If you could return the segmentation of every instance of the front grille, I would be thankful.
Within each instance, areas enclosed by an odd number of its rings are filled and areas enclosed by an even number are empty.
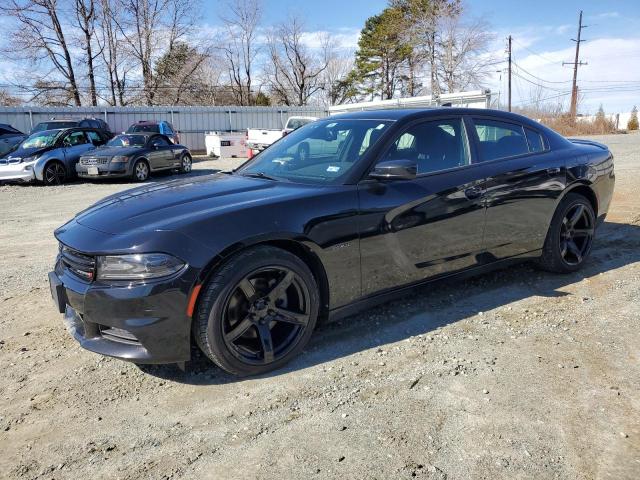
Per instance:
[[[17,157],[8,157],[6,158],[0,159],[0,165],[6,165],[17,164],[21,163],[22,159],[23,158]]]
[[[139,345],[141,344],[137,337],[130,332],[124,329],[102,325],[99,325],[100,332],[102,336],[106,339],[113,341],[134,345]]]
[[[60,251],[60,259],[64,267],[80,278],[87,281],[92,281],[95,275],[96,261],[94,256],[87,255],[62,245]]]
[[[85,166],[102,165],[106,165],[109,161],[109,157],[83,157],[80,161],[81,165]]]

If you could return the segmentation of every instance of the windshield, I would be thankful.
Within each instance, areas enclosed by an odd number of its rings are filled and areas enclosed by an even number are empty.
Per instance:
[[[133,146],[138,147],[145,146],[147,138],[145,135],[124,135],[119,135],[110,140],[106,145],[110,147],[131,147]]]
[[[127,133],[142,132],[160,133],[159,126],[159,124],[136,124],[132,126],[128,129]]]
[[[32,131],[32,133],[49,130],[56,129],[71,128],[76,126],[77,122],[73,121],[56,121],[54,122],[42,122],[36,125]]]
[[[57,137],[60,133],[60,131],[54,130],[52,131],[47,131],[43,132],[35,133],[31,135],[21,144],[21,148],[25,149],[34,148],[44,148],[52,146],[54,144]]]
[[[389,126],[389,122],[374,120],[328,120],[312,123],[298,129],[273,144],[239,169],[238,173],[244,175],[257,174],[304,183],[337,183],[378,139]]]

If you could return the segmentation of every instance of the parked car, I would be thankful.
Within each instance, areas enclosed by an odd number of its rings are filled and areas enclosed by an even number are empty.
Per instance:
[[[25,134],[14,128],[10,125],[6,124],[0,124],[0,157],[4,156],[12,150],[19,144],[27,137]]]
[[[0,159],[0,181],[25,182],[37,181],[49,185],[59,185],[75,177],[75,165],[83,153],[105,144],[111,137],[103,130],[83,128],[67,128],[63,129],[40,131],[32,134],[8,155]]]
[[[59,119],[53,118],[47,121],[38,123],[30,132],[34,133],[42,131],[75,127],[96,129],[106,132],[111,136],[113,136],[109,126],[104,120],[96,118],[73,119],[69,118],[65,119]]]
[[[279,139],[298,128],[314,121],[318,119],[314,117],[290,116],[288,119],[284,129],[261,129],[251,128],[247,129],[247,146],[252,150],[252,154],[258,153],[272,144]]]
[[[132,124],[125,133],[158,133],[164,135],[169,138],[172,143],[176,144],[180,144],[180,139],[179,132],[174,128],[172,124],[166,121],[139,121],[139,122]]]
[[[204,353],[221,368],[236,375],[255,375],[280,367],[304,349],[319,319],[340,318],[435,279],[473,274],[531,259],[552,272],[574,272],[584,265],[591,251],[596,227],[603,222],[609,207],[615,182],[613,156],[606,146],[587,140],[568,140],[542,125],[522,116],[501,111],[455,108],[421,110],[392,110],[355,112],[321,120],[299,128],[233,172],[167,182],[112,195],[93,205],[54,232],[61,250],[49,279],[55,303],[83,348],[138,363],[184,362],[190,359],[192,337]],[[303,161],[298,154],[303,143],[311,147]]]
[[[139,182],[147,180],[151,172],[173,169],[177,169],[183,173],[189,173],[192,168],[192,157],[187,147],[174,144],[164,135],[143,132],[145,133],[127,134],[119,135],[110,140],[105,147],[88,152],[82,156],[76,166],[77,175],[82,178],[99,179],[127,177]]]

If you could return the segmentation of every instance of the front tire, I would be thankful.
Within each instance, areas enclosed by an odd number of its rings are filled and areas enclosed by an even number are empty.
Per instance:
[[[61,162],[57,161],[52,161],[47,163],[44,169],[43,174],[43,183],[48,186],[57,185],[61,185],[65,182],[67,178],[67,174],[65,166]]]
[[[301,352],[311,336],[317,321],[319,306],[319,295],[317,283],[312,273],[304,262],[294,255],[284,250],[269,246],[259,246],[240,253],[229,260],[215,273],[203,289],[194,321],[194,335],[200,349],[216,364],[225,371],[238,376],[258,375],[281,367]]]
[[[179,172],[187,174],[191,172],[192,170],[192,159],[190,155],[186,154],[184,154],[181,159],[181,163],[180,167]]]
[[[136,161],[133,167],[132,179],[137,182],[143,182],[147,180],[149,176],[149,165],[145,160],[141,159]]]
[[[595,212],[589,200],[580,194],[569,193],[560,203],[555,212],[546,238],[539,264],[544,269],[552,272],[563,273],[575,272],[580,269],[584,264],[591,252],[595,233]]]

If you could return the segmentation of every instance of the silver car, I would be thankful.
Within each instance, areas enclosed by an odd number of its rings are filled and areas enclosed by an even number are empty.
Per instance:
[[[37,181],[49,185],[58,185],[76,177],[76,165],[81,155],[104,144],[109,140],[108,133],[97,129],[79,128],[62,129],[41,131],[33,134],[23,141],[17,149],[0,159],[0,182],[6,181],[15,182],[28,182]]]

